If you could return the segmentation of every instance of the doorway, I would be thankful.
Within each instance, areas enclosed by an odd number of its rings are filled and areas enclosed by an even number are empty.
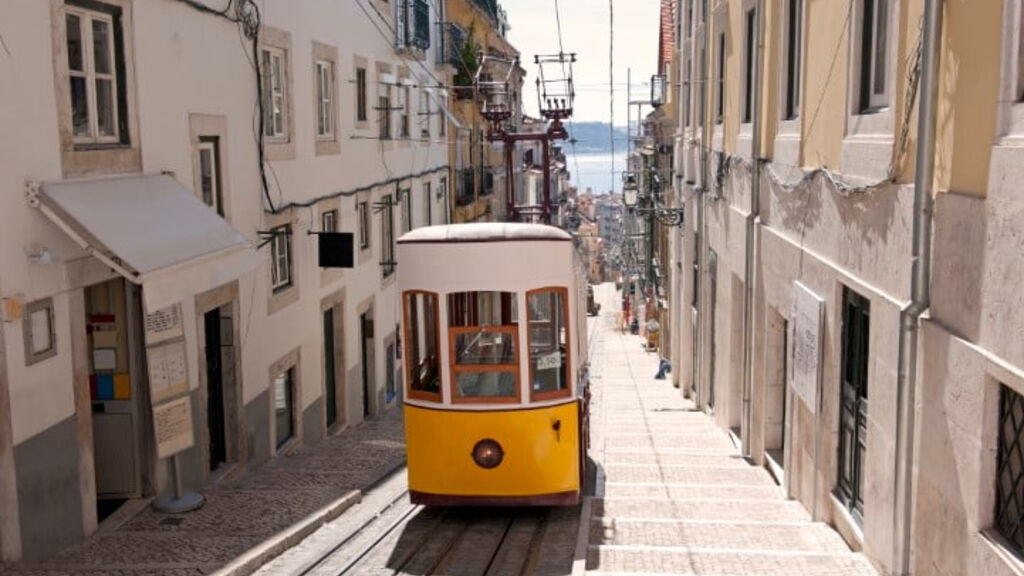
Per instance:
[[[140,355],[143,348],[141,290],[119,278],[85,288],[86,339],[87,343],[93,439],[97,519],[102,522],[128,499],[141,497],[141,480],[140,419],[139,394],[144,378],[141,368]]]
[[[363,415],[365,419],[371,415],[371,394],[374,388],[374,328],[373,313],[372,308],[360,316],[360,325],[362,392]]]
[[[709,313],[710,327],[709,334],[710,348],[709,377],[709,386],[707,407],[710,411],[714,412],[715,398],[715,390],[717,347],[716,331],[717,319],[717,255],[715,251],[709,249],[709,258],[708,265],[710,286],[709,291]]]
[[[768,313],[766,344],[764,392],[764,441],[766,454],[778,468],[784,469],[784,457],[786,445],[785,427],[787,407],[788,337],[788,321],[773,308]]]
[[[228,431],[227,391],[233,389],[234,361],[233,334],[234,330],[230,304],[210,310],[204,314],[206,390],[207,407],[208,469],[215,472],[228,462]]]
[[[337,366],[344,363],[338,361],[339,351],[336,346],[336,331],[340,323],[335,322],[335,309],[331,307],[323,311],[323,325],[325,396],[325,415],[326,429],[329,430],[337,424],[338,419]]]

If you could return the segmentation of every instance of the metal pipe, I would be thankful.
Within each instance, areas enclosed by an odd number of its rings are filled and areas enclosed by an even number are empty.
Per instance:
[[[696,393],[695,404],[700,408],[706,405],[706,396],[710,397],[710,393],[705,394],[703,385],[706,370],[704,359],[706,345],[705,326],[709,312],[706,308],[707,297],[704,278],[708,273],[708,248],[706,224],[706,201],[709,190],[708,183],[710,172],[710,157],[712,131],[708,116],[709,87],[711,86],[709,61],[711,52],[711,35],[709,31],[709,20],[706,14],[701,13],[704,35],[701,62],[700,103],[701,140],[700,153],[700,192],[695,199],[697,206],[697,227],[699,231],[699,239],[695,248],[698,252],[697,308],[698,312],[697,338],[695,360],[697,364],[695,389]]]
[[[752,79],[753,85],[752,122],[750,207],[746,219],[746,255],[744,285],[745,289],[743,315],[743,363],[741,441],[741,451],[744,456],[751,456],[750,441],[752,430],[752,413],[751,400],[755,361],[754,363],[753,345],[755,326],[754,320],[756,260],[756,234],[760,219],[761,142],[763,126],[762,107],[763,89],[761,80],[763,71],[765,18],[763,0],[758,0],[756,8],[756,55]]]
[[[911,554],[913,542],[913,500],[914,460],[916,448],[915,421],[916,389],[919,383],[917,376],[917,353],[920,317],[930,307],[930,297],[933,196],[936,144],[936,109],[938,93],[943,0],[926,0],[924,10],[921,78],[914,187],[911,301],[901,312],[897,393],[897,455],[895,467],[896,481],[896,503],[893,520],[896,537],[894,549],[894,573],[906,575],[912,573]]]

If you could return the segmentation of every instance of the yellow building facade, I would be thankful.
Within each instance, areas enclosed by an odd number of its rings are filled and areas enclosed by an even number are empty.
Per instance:
[[[505,152],[501,143],[493,143],[488,140],[488,122],[482,115],[472,87],[473,80],[484,54],[505,61],[516,61],[520,54],[505,38],[508,26],[504,10],[495,0],[446,0],[448,61],[453,73],[453,83],[448,95],[450,109],[462,127],[455,129],[449,140],[451,167],[453,222],[493,221],[503,218],[506,181]],[[511,124],[514,128],[521,123],[522,68],[512,64],[512,82],[510,88],[510,102],[513,113]],[[506,73],[508,64],[498,64],[485,70],[494,73]]]

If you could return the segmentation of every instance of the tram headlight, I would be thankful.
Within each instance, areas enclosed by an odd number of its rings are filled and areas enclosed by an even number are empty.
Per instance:
[[[484,439],[477,442],[473,448],[472,455],[474,462],[479,466],[486,469],[491,469],[497,467],[502,462],[504,454],[502,447],[498,442],[492,439]]]

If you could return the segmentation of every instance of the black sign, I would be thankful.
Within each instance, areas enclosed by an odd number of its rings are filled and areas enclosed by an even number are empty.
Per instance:
[[[354,235],[350,233],[328,233],[324,232],[318,234],[319,267],[324,268],[354,268]]]

